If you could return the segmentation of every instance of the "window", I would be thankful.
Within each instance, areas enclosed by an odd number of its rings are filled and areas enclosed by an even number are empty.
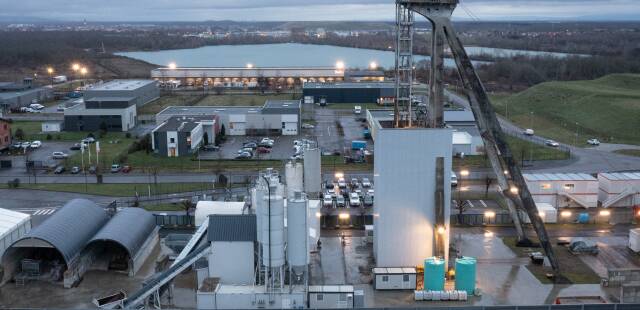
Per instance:
[[[409,275],[403,275],[403,282],[409,282]]]
[[[323,294],[317,294],[316,296],[316,300],[319,301],[323,301],[323,296],[324,298]]]
[[[549,183],[543,183],[545,184],[541,184],[541,189],[546,190],[551,189],[551,184]]]
[[[573,190],[575,188],[575,184],[565,184],[564,187],[565,190]]]
[[[346,302],[347,300],[347,294],[340,294],[339,297],[339,301],[342,302]]]
[[[286,125],[286,123],[284,122],[282,122],[282,129],[285,129]]]
[[[170,138],[170,143],[175,143],[175,138]]]
[[[389,277],[385,275],[383,276],[382,277],[382,282],[388,282],[389,278]]]

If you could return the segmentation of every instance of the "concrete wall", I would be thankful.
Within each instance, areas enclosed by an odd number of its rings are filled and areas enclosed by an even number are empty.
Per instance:
[[[227,284],[241,284],[248,285],[254,283],[254,246],[253,242],[211,242],[211,253],[208,258],[209,268],[209,277],[220,277],[220,283]]]
[[[158,243],[159,241],[159,237],[158,233],[160,228],[156,227],[141,247],[134,257],[131,258],[131,262],[129,270],[129,276],[133,276],[137,273]]]
[[[413,267],[422,265],[425,258],[434,256],[434,249],[436,216],[435,211],[436,167],[436,157],[444,157],[444,176],[445,232],[444,236],[445,248],[448,249],[450,208],[450,184],[452,141],[452,129],[387,129],[379,130],[375,148],[374,181],[376,192],[374,203],[374,245],[374,251],[378,267]]]
[[[136,106],[132,106],[125,109],[85,109],[81,107],[66,109],[64,115],[64,127],[66,131],[95,131],[100,130],[100,126],[103,121],[108,125],[108,131],[128,131],[136,126],[137,118]]]

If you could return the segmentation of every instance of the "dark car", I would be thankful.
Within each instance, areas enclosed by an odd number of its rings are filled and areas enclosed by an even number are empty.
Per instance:
[[[243,152],[239,153],[239,154],[235,156],[235,159],[250,159],[252,157],[251,153],[247,152]]]
[[[262,147],[271,149],[273,145],[269,143],[265,142],[266,143],[262,143],[258,144],[258,147]]]
[[[55,174],[62,174],[65,170],[64,166],[58,166],[54,171]]]
[[[80,150],[81,148],[81,144],[79,143],[75,143],[74,145],[70,147],[70,150]]]
[[[98,169],[94,166],[90,166],[88,170],[90,174],[96,174],[97,170]]]
[[[121,172],[125,173],[129,173],[132,169],[132,167],[128,165],[124,165],[126,166],[123,166]]]
[[[76,166],[75,166],[71,168],[70,173],[72,174],[76,174],[80,173],[80,168]]]
[[[207,151],[217,151],[221,148],[219,146],[211,145],[204,145],[202,148],[202,150]]]

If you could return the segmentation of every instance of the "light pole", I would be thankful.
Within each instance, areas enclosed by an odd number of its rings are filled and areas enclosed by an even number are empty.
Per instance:
[[[82,76],[83,81],[81,83],[82,86],[84,86],[84,80],[88,72],[87,68],[85,67],[81,67],[80,70],[80,72]]]
[[[75,64],[72,64],[71,68],[73,72],[73,79],[77,79],[78,77],[78,73],[80,69],[80,65],[77,63],[73,63]],[[72,86],[73,88],[73,84],[72,82]]]
[[[54,73],[54,69],[52,67],[48,67],[47,69],[47,73],[48,73],[51,86],[53,86],[53,79],[52,74]]]
[[[579,124],[580,123],[576,122],[576,130],[574,140],[574,145],[577,146],[577,142],[579,133]]]

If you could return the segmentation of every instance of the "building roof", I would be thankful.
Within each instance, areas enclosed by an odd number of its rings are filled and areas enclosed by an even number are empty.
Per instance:
[[[96,85],[86,90],[88,91],[116,91],[135,90],[148,85],[156,83],[156,81],[152,80],[115,80],[101,84]]]
[[[0,92],[0,100],[3,100],[10,99],[14,98],[33,93],[38,93],[43,91],[47,91],[47,89],[45,88],[29,88],[31,89],[26,89],[18,91],[6,91]]]
[[[354,286],[350,285],[311,285],[307,288],[310,293],[352,293],[354,290]]]
[[[14,211],[0,208],[0,240],[2,240],[5,236],[9,234],[13,231],[15,227],[20,226],[21,224],[30,220],[30,215],[19,212]]]
[[[621,173],[602,173],[598,174],[598,175],[610,180],[617,181],[619,181],[640,180],[640,172],[625,172]]]
[[[384,77],[384,72],[380,70],[346,70],[344,76],[345,74],[345,78],[360,77]]]
[[[137,97],[90,97],[92,98],[84,99],[84,102],[130,102],[134,101]]]
[[[180,132],[190,132],[200,125],[199,121],[201,121],[202,117],[177,116],[176,116],[172,116],[152,131],[157,132],[155,131],[164,132],[175,131]]]
[[[90,239],[108,221],[108,217],[104,209],[100,207],[93,202],[85,199],[75,199],[68,202],[50,217],[26,235],[13,244],[17,245],[20,241],[32,239],[38,239],[46,242],[58,250],[65,260],[67,264],[74,260]]]
[[[232,241],[237,242],[249,242],[256,241],[257,237],[256,215],[218,215],[213,215],[209,216],[208,235],[208,239],[210,242],[217,241],[221,241],[228,242]]]
[[[324,83],[312,82],[308,82],[303,85],[304,89],[341,89],[364,88],[395,88],[395,83],[385,82],[346,82]]]
[[[98,232],[89,242],[104,241],[111,241],[119,244],[126,249],[129,254],[130,258],[135,257],[139,250],[155,228],[156,226],[155,217],[150,213],[140,208],[124,208],[118,212]]]
[[[9,92],[26,90],[30,88],[32,88],[28,85],[22,84],[21,83],[7,82],[0,82],[0,91],[5,92],[5,91]]]
[[[373,273],[376,274],[416,274],[416,269],[414,268],[407,267],[399,268],[395,268],[375,267],[377,268],[373,268]]]
[[[454,145],[463,145],[470,144],[472,143],[472,139],[471,135],[467,132],[462,131],[454,131],[452,137],[452,141]]]
[[[464,109],[466,110],[445,110],[444,113],[444,118],[445,122],[449,123],[450,122],[475,122],[475,118],[472,112],[473,111],[468,110]]]
[[[300,111],[301,105],[301,100],[267,100],[264,105],[262,109],[262,113],[267,114],[296,114]]]
[[[524,179],[527,181],[597,181],[597,179],[589,174],[583,173],[545,173],[541,174],[523,174]]]

